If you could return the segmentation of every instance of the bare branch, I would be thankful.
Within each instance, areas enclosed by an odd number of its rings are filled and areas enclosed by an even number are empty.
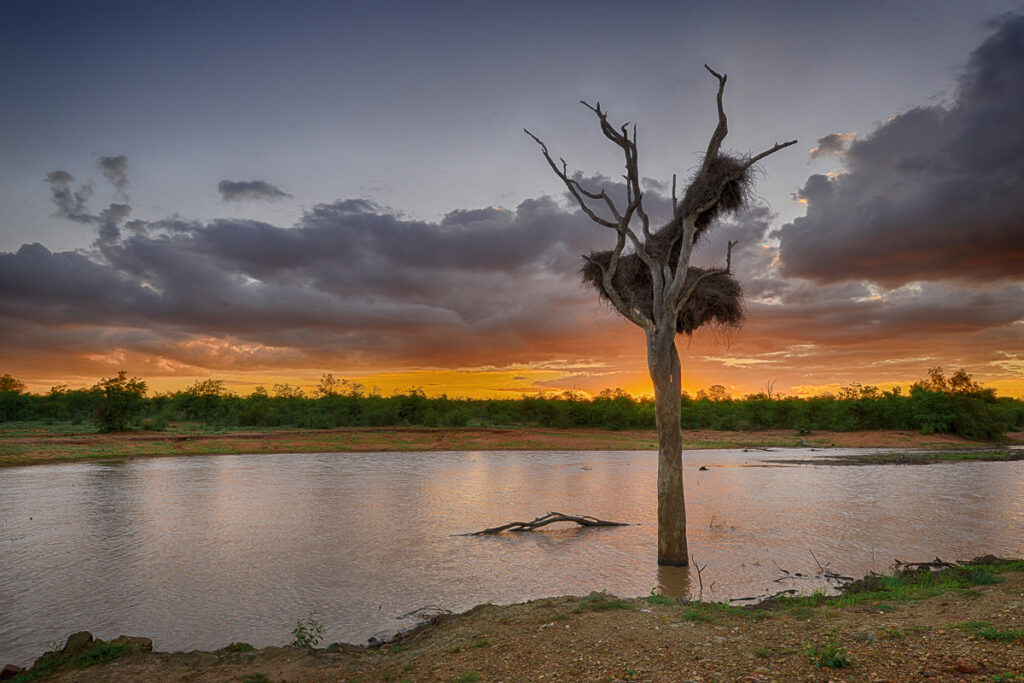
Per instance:
[[[563,182],[583,212],[593,221],[603,226],[618,230],[622,229],[621,220],[613,222],[599,216],[585,203],[582,194],[596,199],[605,194],[592,195],[582,188],[578,182],[568,176],[564,159],[562,159],[562,169],[557,165],[552,158],[544,142],[524,127],[524,132],[540,145],[544,157],[554,172]]]
[[[719,85],[716,97],[718,120],[716,128],[712,135],[705,153],[704,160],[700,171],[697,176],[697,182],[703,181],[714,158],[718,156],[721,145],[728,133],[728,124],[723,102],[724,91],[727,80],[727,75],[718,73],[705,64],[705,69],[718,80]]]
[[[738,243],[738,241],[728,241],[727,246],[726,264],[725,273],[731,273],[731,256],[732,250]]]

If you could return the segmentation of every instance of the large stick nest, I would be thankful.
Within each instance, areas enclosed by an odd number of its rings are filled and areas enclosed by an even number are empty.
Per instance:
[[[677,266],[681,245],[683,220],[699,208],[713,200],[724,179],[739,174],[737,178],[727,183],[717,202],[695,219],[695,239],[700,238],[717,218],[737,211],[745,205],[751,184],[750,170],[742,171],[743,161],[727,155],[718,155],[710,164],[704,178],[697,177],[688,186],[681,203],[681,219],[674,219],[655,232],[646,243],[646,251],[659,265],[667,262],[672,270]],[[677,320],[675,331],[689,335],[699,327],[710,324],[732,327],[739,327],[744,319],[742,286],[729,273],[715,273],[702,280],[683,307]],[[649,269],[636,253],[622,253],[612,283],[624,303],[653,317],[653,288]],[[603,286],[603,273],[610,265],[612,250],[592,252],[585,256],[581,274],[583,281],[596,289],[603,300],[611,301]],[[708,270],[689,266],[684,289]]]

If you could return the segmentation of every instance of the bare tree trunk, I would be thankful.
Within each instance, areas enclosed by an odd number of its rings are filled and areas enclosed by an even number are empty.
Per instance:
[[[664,326],[657,331],[647,336],[648,364],[655,391],[655,406],[659,443],[658,474],[658,563],[662,565],[684,566],[688,564],[688,555],[682,470],[682,437],[680,424],[681,406],[681,367],[676,347],[674,326]]]

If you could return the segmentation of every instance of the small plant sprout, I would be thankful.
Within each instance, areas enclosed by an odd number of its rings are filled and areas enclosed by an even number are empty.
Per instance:
[[[316,619],[316,613],[314,610],[305,620],[300,618],[296,620],[296,624],[291,633],[293,639],[290,644],[292,647],[309,648],[315,648],[322,641],[325,628],[323,624]]]

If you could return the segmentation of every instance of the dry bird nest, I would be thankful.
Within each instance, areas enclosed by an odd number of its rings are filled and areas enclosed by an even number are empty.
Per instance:
[[[714,200],[723,182],[733,176],[726,184],[716,203],[698,216],[695,222],[695,240],[700,238],[716,218],[736,212],[746,204],[752,182],[750,169],[744,169],[744,160],[726,155],[718,155],[708,166],[708,171],[703,178],[697,177],[689,185],[682,199],[680,217],[686,217]],[[699,283],[678,317],[676,332],[688,334],[707,323],[736,328],[741,325],[744,317],[742,287],[731,274],[722,272],[707,276]],[[626,304],[653,317],[653,290],[650,271],[636,253],[625,253],[620,256],[612,284]],[[659,264],[667,263],[673,270],[678,261],[681,244],[682,218],[671,221],[652,234],[645,244],[648,254]],[[612,250],[592,252],[585,256],[581,273],[583,281],[596,289],[603,300],[611,301],[602,284],[604,271],[610,264]],[[708,270],[689,266],[685,284],[686,289]]]

